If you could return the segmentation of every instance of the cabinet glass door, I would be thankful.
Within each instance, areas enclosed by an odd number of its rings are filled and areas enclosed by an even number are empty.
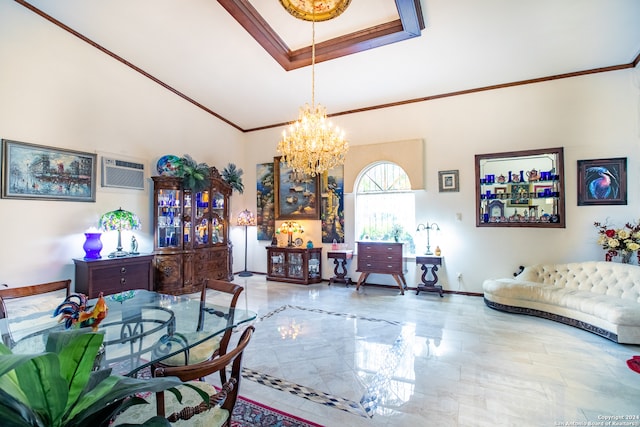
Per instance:
[[[191,197],[191,193],[185,192],[184,196],[183,219],[184,217],[183,226],[183,241],[185,246],[190,247],[192,244],[192,224],[191,220],[192,212]]]
[[[158,236],[157,247],[164,248],[181,247],[182,243],[181,239],[182,233],[182,207],[180,206],[181,196],[181,191],[174,189],[162,189],[158,191],[157,206],[157,231],[156,235]]]
[[[304,278],[303,270],[303,266],[304,260],[303,253],[288,253],[288,277],[300,279]]]
[[[194,244],[197,246],[207,245],[211,234],[209,217],[210,209],[210,202],[209,191],[203,191],[195,194],[196,202],[194,220]]]
[[[286,276],[285,265],[285,253],[281,251],[271,251],[270,254],[271,259],[270,260],[270,274],[273,276]]]
[[[225,200],[224,195],[218,192],[213,193],[211,210],[212,212],[212,243],[225,243],[225,232],[224,211],[225,207],[224,202]]]
[[[309,278],[318,278],[320,275],[320,253],[312,252],[309,255],[308,267],[309,273]]]

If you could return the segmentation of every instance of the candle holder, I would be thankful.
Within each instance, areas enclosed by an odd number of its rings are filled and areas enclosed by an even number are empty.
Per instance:
[[[433,255],[433,252],[431,252],[430,247],[430,231],[432,230],[436,231],[440,231],[438,224],[434,223],[429,224],[427,221],[426,225],[422,224],[418,224],[416,231],[419,232],[425,230],[427,231],[427,248],[426,255]]]

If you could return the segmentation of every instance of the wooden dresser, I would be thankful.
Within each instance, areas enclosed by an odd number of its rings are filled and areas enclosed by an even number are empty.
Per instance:
[[[407,285],[402,269],[403,261],[403,243],[365,241],[367,242],[357,242],[357,271],[361,273],[357,283],[356,290],[365,284],[367,277],[372,273],[392,275],[399,287],[402,295]]]
[[[138,255],[115,258],[104,258],[95,260],[73,259],[75,266],[75,292],[82,293],[91,298],[97,298],[102,291],[106,296],[128,290],[137,289],[153,290],[153,269],[152,265],[153,255]]]

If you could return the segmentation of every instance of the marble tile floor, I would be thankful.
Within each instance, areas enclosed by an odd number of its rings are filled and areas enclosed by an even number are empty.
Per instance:
[[[238,277],[233,281],[246,287],[238,304],[257,312],[256,331],[244,357],[245,376],[240,388],[241,395],[325,426],[523,426],[605,425],[607,416],[629,417],[627,425],[640,426],[640,375],[627,368],[626,360],[640,353],[640,346],[620,345],[590,333],[544,319],[499,312],[486,307],[481,297],[424,293],[417,296],[413,290],[400,295],[397,288],[368,287],[356,293],[354,286],[318,284],[307,286],[267,281],[261,274],[245,278]]]

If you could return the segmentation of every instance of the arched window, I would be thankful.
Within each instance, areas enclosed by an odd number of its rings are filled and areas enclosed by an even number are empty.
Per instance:
[[[384,240],[405,242],[404,252],[414,253],[413,234],[415,230],[415,199],[408,176],[400,166],[390,162],[379,162],[367,166],[360,174],[356,181],[355,208],[355,240]]]

